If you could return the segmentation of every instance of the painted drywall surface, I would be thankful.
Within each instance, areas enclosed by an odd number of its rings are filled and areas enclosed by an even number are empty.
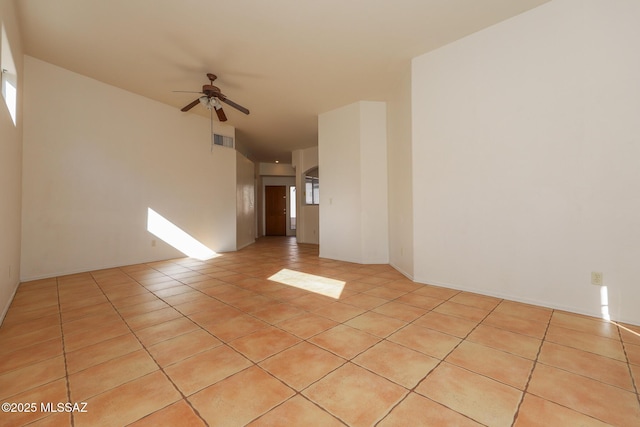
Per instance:
[[[265,200],[265,186],[287,186],[286,197],[286,207],[287,211],[286,222],[286,236],[292,236],[296,235],[296,230],[291,230],[290,211],[290,205],[289,186],[295,186],[295,176],[264,176],[261,181],[261,189],[260,189],[262,200]],[[265,219],[265,208],[263,203],[260,216],[261,220],[261,230],[263,230],[262,236],[266,228]]]
[[[387,264],[389,260],[388,213],[388,196],[387,149],[386,102],[360,102],[360,166],[361,224],[361,249],[363,263]]]
[[[639,300],[640,254],[640,169],[638,165],[640,153],[640,56],[640,3],[635,1],[557,0],[413,60],[413,189],[415,242],[414,267],[416,281],[444,285],[599,316],[605,304],[613,319],[640,324]],[[601,288],[590,284],[590,271],[603,272],[609,301],[601,297]]]
[[[79,75],[30,57],[25,56],[25,99],[22,243],[22,280],[174,257],[184,255],[147,231],[147,217],[149,207],[214,251],[227,251],[236,249],[236,154],[234,150],[211,145],[208,120],[194,114],[181,113],[167,106]],[[214,132],[234,136],[233,127],[216,125]]]
[[[17,110],[16,125],[14,125],[5,101],[0,96],[0,324],[4,317],[19,283],[20,271],[21,189],[22,161],[22,134],[23,74],[22,60],[23,56],[20,32],[15,6],[15,2],[8,0],[0,0],[0,34],[6,35],[7,40],[2,41],[2,45],[9,46],[17,74]],[[0,54],[5,58],[9,53],[3,50]],[[6,68],[3,62],[0,68]]]
[[[236,231],[237,235],[236,240],[236,248],[240,249],[254,243],[256,234],[255,225],[255,198],[256,194],[255,181],[255,164],[240,153],[236,152]]]
[[[361,263],[388,263],[388,232],[386,133],[386,107],[384,103],[362,101],[319,115],[320,222],[320,256],[328,258]]]
[[[320,115],[318,122],[319,142],[318,146],[320,181],[320,210],[319,214],[320,226],[320,257],[353,262],[362,262],[361,244],[362,240],[361,215],[360,118],[360,106],[358,102]]]
[[[263,163],[259,163],[259,175],[264,176],[295,176],[295,170],[291,164],[279,163],[265,163],[261,162]]]
[[[296,173],[297,203],[297,224],[296,237],[298,243],[319,244],[319,205],[308,205],[304,204],[304,191],[305,187],[304,180],[304,173],[310,169],[318,166],[318,147],[309,147],[311,148],[296,150],[292,152],[292,165],[295,169]],[[320,186],[322,190],[322,171],[319,171],[320,177]]]
[[[390,97],[387,102],[387,125],[388,187],[389,227],[389,263],[395,268],[410,278],[413,278],[413,210],[412,193],[411,106],[411,64],[409,61],[400,74]]]

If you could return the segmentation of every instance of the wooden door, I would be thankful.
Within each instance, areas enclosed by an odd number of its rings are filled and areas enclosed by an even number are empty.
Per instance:
[[[286,186],[265,186],[265,235],[270,236],[286,236]]]

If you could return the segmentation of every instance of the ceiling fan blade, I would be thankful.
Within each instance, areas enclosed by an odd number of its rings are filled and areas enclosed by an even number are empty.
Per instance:
[[[186,106],[181,109],[182,112],[186,112],[188,111],[200,103],[200,99],[198,98]]]
[[[219,93],[218,97],[221,101],[244,113],[248,115],[250,113],[248,109],[226,98],[227,97]]]
[[[223,122],[227,121],[227,118],[222,108],[221,107],[219,108],[214,108],[216,112],[219,121]]]

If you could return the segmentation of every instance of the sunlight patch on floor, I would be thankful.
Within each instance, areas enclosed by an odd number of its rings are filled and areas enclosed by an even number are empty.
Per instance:
[[[218,254],[194,238],[174,224],[152,209],[148,207],[147,230],[166,243],[188,256],[201,260],[207,260],[219,256]]]
[[[282,269],[277,273],[268,278],[271,280],[283,284],[312,292],[337,299],[339,298],[345,285],[345,282],[320,276],[310,274],[286,269]]]

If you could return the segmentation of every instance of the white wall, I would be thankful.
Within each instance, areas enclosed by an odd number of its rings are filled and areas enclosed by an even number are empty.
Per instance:
[[[389,263],[388,208],[388,177],[386,107],[386,102],[360,102],[360,160],[361,208],[361,227],[362,233],[361,250],[363,263],[385,264]]]
[[[291,164],[279,163],[266,163],[262,162],[258,164],[259,170],[259,175],[264,176],[295,176],[295,170]]]
[[[320,253],[322,257],[360,263],[388,263],[388,229],[386,127],[386,104],[379,102],[362,101],[319,115],[320,220]]]
[[[0,41],[0,55],[3,59],[0,69],[9,67],[3,62],[7,56],[12,59],[17,75],[17,120],[15,126],[4,101],[0,96],[0,324],[4,317],[19,283],[20,271],[21,192],[22,156],[22,118],[23,88],[24,84],[22,59],[23,55],[20,33],[14,2],[9,0],[0,0],[0,34],[6,34],[7,40]],[[5,50],[10,45],[11,55]]]
[[[255,242],[256,231],[255,228],[255,198],[256,194],[255,181],[255,164],[240,153],[236,153],[236,232],[237,236],[236,241],[236,248],[240,249]]]
[[[389,264],[410,278],[413,278],[413,223],[412,176],[411,91],[411,64],[408,62],[399,76],[387,104],[387,132],[388,144],[387,148],[388,164],[389,245]]]
[[[22,280],[180,256],[180,252],[160,241],[154,248],[151,243],[154,238],[147,230],[147,209],[151,208],[214,251],[227,251],[236,249],[236,152],[222,147],[210,147],[209,120],[194,114],[185,114],[173,108],[68,71],[33,58],[25,56],[24,152],[22,239]],[[234,136],[234,128],[216,123],[216,133]]]
[[[292,152],[292,165],[295,169],[296,173],[297,203],[297,224],[296,237],[298,243],[319,244],[319,205],[308,205],[304,204],[304,194],[305,186],[304,175],[306,171],[318,166],[318,147],[309,147],[311,148],[296,150]],[[322,171],[319,170],[320,187],[322,185]]]
[[[355,103],[320,115],[318,121],[319,140],[318,145],[320,181],[320,256],[353,262],[362,262],[361,249],[362,236],[361,222],[361,200],[360,189],[361,185],[360,166],[361,159],[360,138],[360,105]]]
[[[415,280],[511,298],[598,316],[601,311],[601,289],[590,284],[590,271],[602,271],[609,295],[609,311],[614,319],[640,324],[638,277],[640,273],[640,167],[640,55],[640,1],[556,0],[413,60],[413,146],[414,262]]]

